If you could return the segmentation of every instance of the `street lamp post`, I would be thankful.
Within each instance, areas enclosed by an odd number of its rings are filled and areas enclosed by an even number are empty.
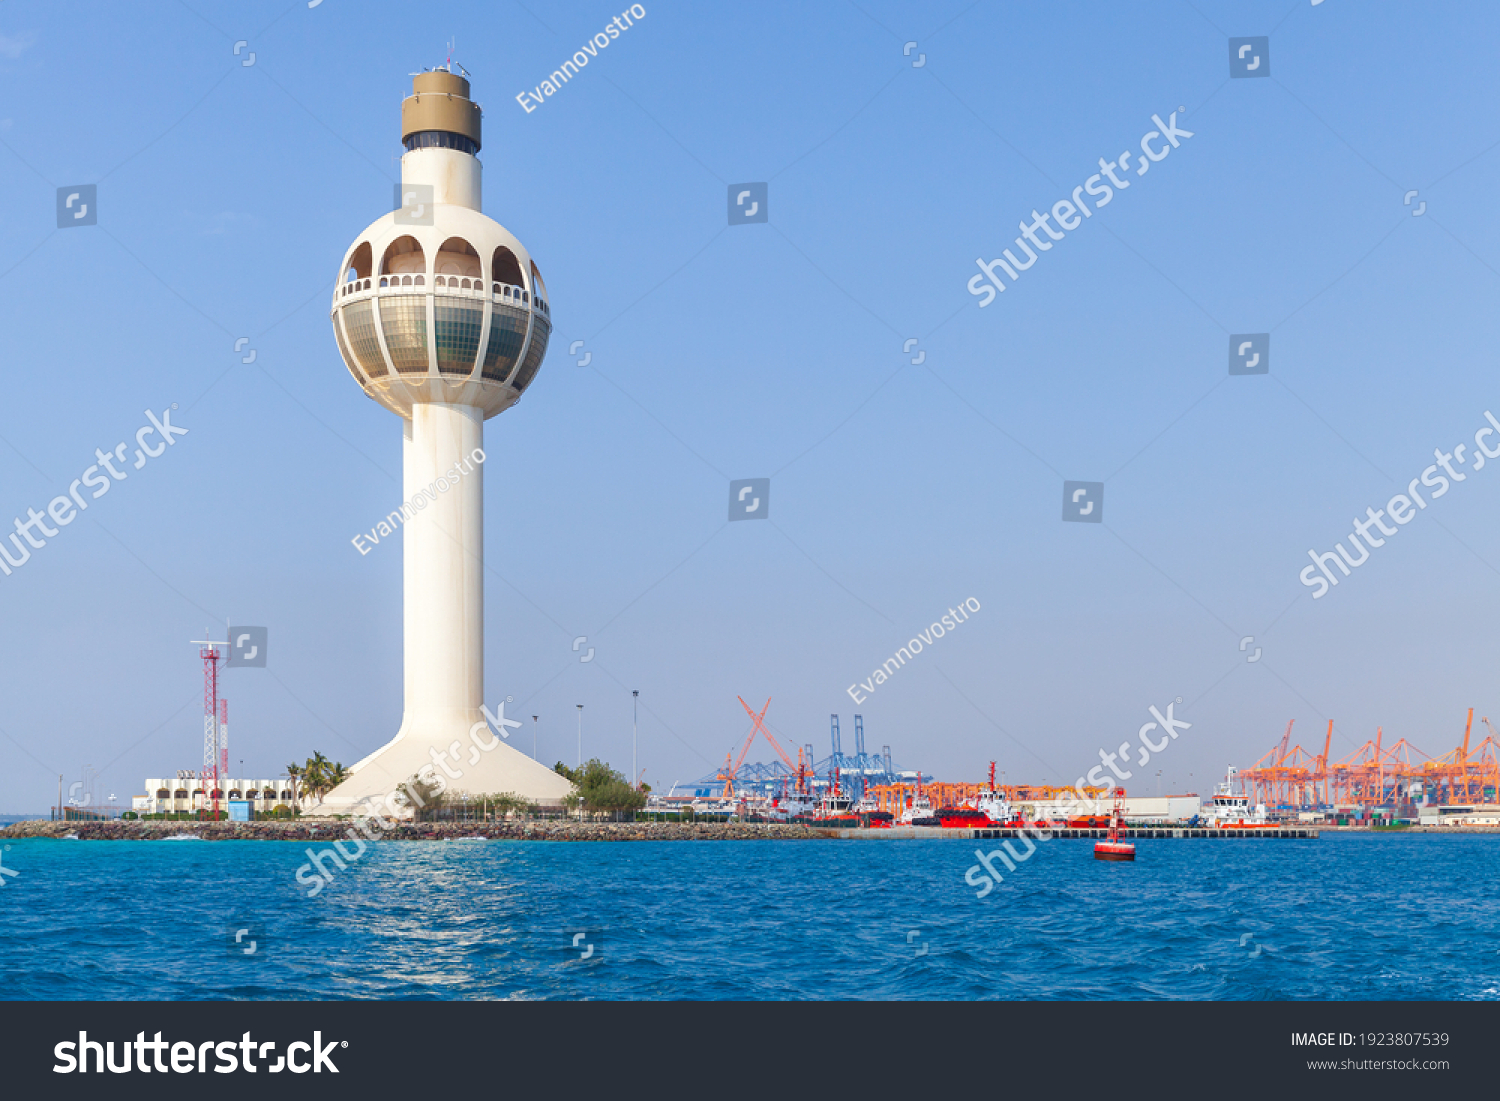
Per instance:
[[[577,766],[581,768],[581,744],[582,722],[582,717],[584,705],[580,703],[577,705],[578,715],[578,743]]]
[[[637,744],[638,716],[638,704],[639,690],[632,690],[633,702],[632,749],[632,789],[636,788],[638,779],[636,750]]]
[[[534,738],[533,757],[536,761],[538,752],[537,745],[537,724],[539,716],[533,714],[534,730]]]

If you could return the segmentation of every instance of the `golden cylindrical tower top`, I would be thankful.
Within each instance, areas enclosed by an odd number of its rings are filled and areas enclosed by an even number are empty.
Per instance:
[[[413,82],[413,94],[402,101],[402,140],[405,145],[413,135],[426,132],[453,134],[472,141],[475,151],[481,146],[481,108],[469,99],[470,82],[461,76],[442,69],[415,75]]]

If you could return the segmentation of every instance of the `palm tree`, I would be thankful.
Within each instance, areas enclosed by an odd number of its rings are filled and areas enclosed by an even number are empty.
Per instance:
[[[319,799],[332,787],[329,782],[330,776],[331,762],[320,752],[315,752],[313,757],[309,758],[304,768],[304,780],[315,798]]]
[[[286,765],[286,773],[291,783],[292,803],[292,809],[294,813],[297,808],[297,782],[303,773],[303,769],[294,763]]]
[[[301,779],[303,794],[320,801],[324,795],[348,778],[349,770],[342,763],[332,762],[320,752],[316,752],[302,766],[290,765],[286,769],[295,786],[296,780]]]

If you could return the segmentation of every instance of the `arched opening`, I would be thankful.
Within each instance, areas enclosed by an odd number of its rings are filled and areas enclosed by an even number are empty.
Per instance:
[[[171,798],[171,793],[169,789],[157,789],[155,798],[164,799]]]
[[[231,789],[228,794],[228,798],[237,800],[242,798],[242,793],[236,789]]]
[[[408,235],[399,238],[391,243],[386,249],[381,262],[381,275],[417,275],[425,272],[425,257],[420,245],[414,237]]]
[[[423,291],[415,290],[424,284],[425,257],[421,247],[414,237],[407,235],[394,240],[386,249],[381,262],[381,286],[412,288],[413,293],[382,297],[380,317],[391,361],[400,373],[424,374],[428,369],[426,306]],[[351,329],[351,340],[357,342],[357,338]]]
[[[345,275],[344,282],[352,282],[370,278],[372,266],[372,250],[368,241],[359,245],[351,256]]]
[[[491,282],[505,285],[524,286],[524,280],[521,267],[515,255],[507,247],[501,246],[494,251],[491,268]]]
[[[453,276],[474,278],[480,276],[481,272],[479,255],[467,241],[454,236],[443,242],[434,260],[434,275]]]
[[[282,791],[279,798],[285,801],[289,801],[293,798],[291,790]]]
[[[179,800],[188,798],[189,794],[187,790],[183,789],[176,789],[172,797]]]
[[[273,789],[265,789],[261,794],[262,798],[266,800],[274,800],[277,798],[276,793]],[[290,794],[289,792],[285,794],[285,798],[290,798]]]

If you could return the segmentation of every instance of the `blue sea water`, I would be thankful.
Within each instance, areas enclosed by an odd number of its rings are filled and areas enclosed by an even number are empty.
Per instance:
[[[1329,833],[1316,841],[1140,841],[1135,864],[1096,863],[1088,841],[1050,840],[983,900],[963,880],[979,843],[956,840],[671,843],[387,842],[373,845],[313,898],[295,878],[309,845],[284,842],[10,842],[0,860],[18,875],[0,877],[0,997],[15,999],[1493,999],[1500,995],[1500,837]],[[233,929],[251,930],[231,948]]]

